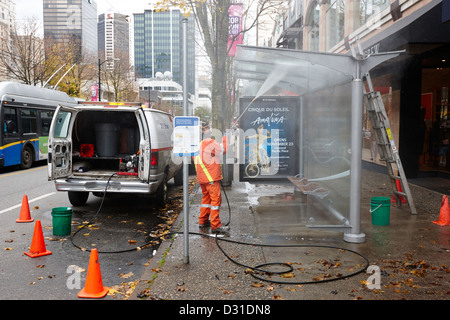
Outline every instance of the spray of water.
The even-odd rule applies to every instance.
[[[255,101],[264,94],[275,86],[279,82],[288,75],[290,69],[288,65],[278,65],[278,66],[274,68],[258,91],[256,95],[245,109],[239,116],[236,120],[236,121],[240,121],[239,120],[252,104]]]

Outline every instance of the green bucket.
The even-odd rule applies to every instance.
[[[371,206],[370,213],[371,211],[372,217],[372,224],[375,225],[379,225],[381,226],[385,225],[389,225],[390,221],[390,207],[391,199],[388,197],[373,197],[370,202]]]
[[[52,209],[53,232],[53,235],[58,236],[63,236],[68,235],[71,233],[71,229],[72,213],[73,213],[72,208],[68,207],[58,207]]]

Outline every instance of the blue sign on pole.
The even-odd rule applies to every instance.
[[[195,156],[199,154],[200,138],[200,121],[199,117],[187,116],[174,117],[174,123],[173,140],[174,146],[173,153],[178,156]]]

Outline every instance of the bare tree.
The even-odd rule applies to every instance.
[[[117,102],[129,100],[131,98],[136,98],[131,94],[135,91],[134,79],[132,79],[131,74],[132,68],[129,62],[129,56],[127,53],[115,52],[115,60],[106,63],[102,65],[103,81],[110,89],[107,91],[115,93],[114,94],[113,100]]]
[[[84,51],[81,46],[79,39],[75,37],[68,35],[65,40],[59,39],[61,40],[54,41],[47,39],[45,44],[46,46],[46,58],[45,63],[48,69],[55,71],[57,71],[53,78],[49,82],[48,86],[52,86],[59,90],[67,93],[71,96],[78,97],[82,97],[83,95],[82,89],[86,81],[94,79],[96,74],[95,69],[96,64],[94,56]]]
[[[213,126],[220,130],[224,130],[230,122],[234,108],[233,104],[236,103],[235,95],[237,92],[236,81],[232,76],[232,57],[227,56],[231,47],[228,45],[229,39],[229,8],[234,1],[230,0],[162,0],[157,3],[158,10],[167,10],[172,6],[179,7],[185,16],[193,12],[195,13],[196,22],[199,27],[207,56],[211,64],[212,74],[212,118]],[[256,26],[258,21],[259,17],[275,10],[281,6],[281,2],[272,0],[250,0],[245,3],[243,17],[247,22],[240,32],[230,38],[232,44],[240,35],[244,35],[250,30]]]
[[[8,79],[17,80],[26,84],[34,85],[41,84],[45,81],[45,78],[50,72],[45,63],[45,48],[43,39],[39,35],[39,26],[35,19],[30,19],[21,25],[17,25],[14,30],[9,30],[9,35],[5,38],[9,40],[3,40],[0,57],[0,69]]]

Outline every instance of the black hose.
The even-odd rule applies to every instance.
[[[111,178],[117,174],[115,173],[108,178],[102,198],[100,205],[95,214],[92,220],[87,223],[83,224],[77,231],[72,234],[70,238],[73,245],[75,247],[83,251],[88,251],[90,253],[91,249],[81,247],[76,244],[75,245],[74,239],[75,235],[82,230],[87,226],[93,224],[97,219],[97,217],[101,210],[106,196],[108,187],[111,179],[113,179]],[[128,249],[113,251],[102,251],[98,250],[98,253],[122,253],[137,250],[141,248],[142,247],[136,247]]]
[[[195,232],[188,232],[192,235],[198,235],[210,238],[214,238],[217,246],[225,256],[228,259],[235,264],[253,271],[251,275],[258,280],[263,281],[280,284],[290,284],[295,285],[314,284],[335,281],[351,277],[363,272],[369,267],[369,261],[365,256],[353,250],[335,246],[306,244],[304,245],[300,244],[290,245],[258,244],[245,242],[223,238],[219,238],[217,234],[214,236],[207,234]],[[235,244],[260,247],[297,248],[328,248],[350,252],[362,258],[365,262],[365,266],[359,270],[347,275],[342,275],[338,277],[311,281],[292,282],[290,281],[279,281],[263,278],[257,275],[255,272],[265,273],[269,275],[276,274],[285,274],[293,271],[293,267],[287,263],[281,262],[276,262],[260,264],[255,266],[250,266],[240,263],[229,256],[220,245],[219,241],[229,242]],[[107,182],[100,206],[93,218],[90,222],[85,224],[72,235],[71,236],[71,243],[77,248],[86,251],[91,251],[90,249],[81,247],[75,244],[73,239],[76,234],[84,228],[94,222],[101,210],[106,195],[110,180],[116,174],[112,174],[109,178]],[[170,235],[185,234],[182,232],[170,232],[156,237],[141,246],[128,249],[113,251],[98,251],[98,253],[121,253],[139,250],[150,245],[156,240]],[[282,271],[270,271],[262,269],[263,267],[274,266],[274,265],[286,267],[286,270]],[[228,225],[231,221],[231,208],[225,191],[221,182],[222,189],[227,201],[229,212],[229,221],[224,225]]]

